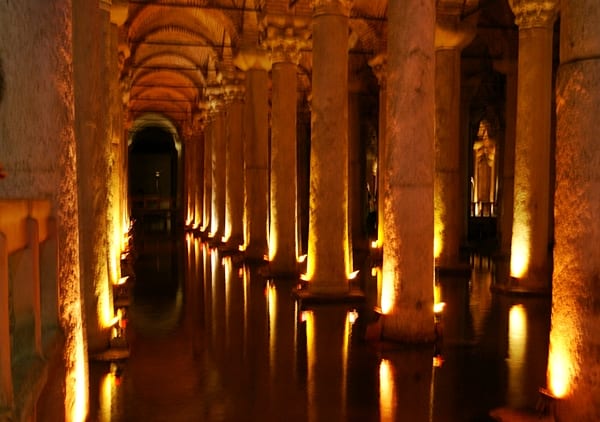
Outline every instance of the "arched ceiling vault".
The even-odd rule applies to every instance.
[[[281,22],[281,17],[310,21],[312,10],[312,0],[128,0],[127,18],[121,28],[121,40],[127,45],[119,48],[130,53],[124,62],[122,73],[123,86],[129,90],[124,97],[129,98],[128,109],[133,120],[149,112],[161,113],[179,124],[194,122],[203,111],[205,88],[209,81],[209,69],[213,69],[226,78],[234,66],[234,58],[241,49],[261,48],[261,38],[266,20],[276,17],[273,21]],[[373,57],[386,50],[387,28],[387,0],[353,0],[349,18],[350,35],[349,44],[349,77],[362,79],[362,86],[370,86],[374,79],[368,64]],[[496,29],[504,31],[512,41],[514,29],[513,19],[507,0],[436,0],[436,5],[445,4],[466,8],[468,13],[480,12],[478,31],[493,32],[491,39],[496,39]],[[309,47],[302,50],[298,68],[298,89],[300,97],[310,94],[312,55]],[[466,48],[462,53],[477,55],[479,51],[488,51],[490,48]],[[485,39],[481,35],[476,40]]]

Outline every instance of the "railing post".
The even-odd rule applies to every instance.
[[[39,226],[37,220],[31,217],[27,217],[28,246],[31,252],[31,259],[32,277],[31,281],[32,285],[32,307],[34,318],[34,343],[37,356],[43,356],[42,337],[41,304],[40,291],[41,293],[40,279]]]
[[[13,408],[14,400],[14,395],[12,379],[11,358],[11,341],[9,321],[9,288],[8,265],[8,253],[6,237],[4,233],[0,233],[0,407]]]

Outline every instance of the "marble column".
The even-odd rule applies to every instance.
[[[290,22],[289,26],[281,28],[271,24],[267,29],[267,36],[264,45],[269,49],[272,63],[271,79],[272,83],[271,143],[270,166],[271,170],[270,179],[269,256],[271,274],[284,276],[297,274],[298,247],[297,210],[297,124],[297,65],[300,55],[300,49],[307,44],[304,40],[310,35],[308,31],[293,27]]]
[[[313,28],[312,119],[310,166],[310,203],[307,271],[302,277],[309,282],[308,291],[313,294],[342,295],[349,293],[348,277],[352,267],[348,235],[348,52],[348,21],[350,2],[345,0],[315,0],[313,4]]]
[[[243,74],[238,74],[228,82],[225,88],[225,97],[228,105],[227,114],[226,137],[227,141],[226,152],[226,182],[225,239],[231,249],[237,250],[243,243],[244,186],[243,179],[244,162],[242,133],[243,117],[244,86]]]
[[[202,200],[203,206],[201,230],[206,236],[210,230],[212,207],[212,142],[213,116],[209,113],[207,113],[206,127],[204,133],[203,156],[203,193]]]
[[[211,159],[211,176],[212,180],[211,187],[212,209],[209,238],[211,237],[217,242],[221,242],[224,234],[225,222],[226,179],[226,137],[224,123],[224,105],[219,103],[213,111],[214,114],[211,133],[212,137],[211,142],[211,150],[212,154]]]
[[[506,86],[505,90],[506,102],[506,114],[504,136],[504,142],[501,154],[501,193],[499,196],[500,206],[498,227],[500,239],[500,252],[501,256],[506,257],[510,256],[510,249],[512,237],[513,210],[514,200],[514,177],[515,155],[515,131],[517,95],[517,65],[516,61],[508,59],[500,60],[494,62],[494,69],[506,76]]]
[[[433,243],[434,239],[434,184],[435,48],[434,40],[435,14],[435,2],[423,2],[419,0],[408,0],[403,2],[389,2],[388,7],[388,52],[386,152],[383,177],[384,219],[383,217],[385,243],[383,249],[382,286],[383,338],[414,343],[432,341],[434,337],[433,291],[434,271]]]
[[[377,198],[377,238],[375,248],[381,248],[384,242],[383,223],[383,200],[382,193],[384,192],[383,181],[385,158],[387,103],[387,81],[387,56],[382,52],[369,61],[369,65],[372,69],[376,77],[379,84],[379,110],[378,133],[378,144],[377,149],[378,153],[377,164],[377,189],[375,193]]]
[[[511,0],[510,4],[516,17],[516,23],[519,27],[518,82],[515,157],[514,203],[511,253],[511,275],[517,282],[514,288],[519,290],[548,292],[550,287],[549,257],[549,241],[550,149],[552,69],[552,42],[557,0]]]
[[[434,257],[440,270],[463,270],[466,264],[461,262],[460,248],[465,230],[463,217],[464,211],[462,200],[463,181],[460,174],[460,154],[461,150],[460,131],[460,117],[457,113],[460,109],[461,75],[461,50],[471,42],[476,32],[477,15],[473,14],[463,20],[460,15],[464,5],[445,0],[437,3],[435,39],[436,56],[435,91],[435,172],[434,195],[434,224],[435,228],[434,247]]]
[[[270,67],[270,61],[265,52],[248,49],[240,53],[235,59],[235,65],[246,72],[246,99],[244,107],[244,122],[243,143],[245,164],[244,169],[244,247],[246,259],[253,261],[263,261],[268,254],[267,237],[268,193],[269,167],[268,158],[268,101],[268,71]]]
[[[77,145],[77,152],[80,237],[80,256],[87,338],[87,345],[90,355],[107,350],[109,344],[114,314],[109,264],[110,260],[110,239],[107,224],[109,217],[109,198],[110,188],[109,165],[111,158],[111,147],[109,114],[110,104],[109,98],[110,86],[107,75],[111,75],[108,48],[110,41],[110,12],[101,5],[85,6],[73,3],[73,63],[75,106],[75,133]],[[98,72],[89,72],[94,68]]]
[[[600,151],[598,144],[600,129],[598,118],[600,110],[600,11],[595,0],[561,2],[560,63],[557,77],[556,100],[557,105],[556,144],[556,178],[554,203],[555,227],[554,267],[552,283],[552,309],[548,371],[548,386],[553,394],[561,399],[556,404],[558,421],[567,422],[600,420],[600,301],[599,266],[600,234],[598,222],[600,215]]]

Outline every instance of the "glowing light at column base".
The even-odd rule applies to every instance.
[[[396,299],[396,295],[394,283],[394,276],[393,271],[384,269],[382,272],[381,299],[381,310],[383,314],[389,314],[392,310],[395,304]]]
[[[530,243],[525,235],[521,234],[517,235],[513,229],[513,234],[511,250],[510,272],[512,277],[521,278],[525,276],[528,270],[530,255]]]
[[[434,257],[436,260],[439,259],[442,254],[444,242],[443,239],[443,235],[445,228],[444,224],[440,221],[438,216],[436,216],[434,226]]]
[[[556,335],[555,333],[551,333],[548,361],[548,386],[553,395],[558,398],[566,397],[570,392],[572,382],[576,375],[577,369],[575,363],[571,357],[570,344],[572,340],[571,335],[575,335],[574,331],[562,336]],[[554,321],[553,323],[553,331],[554,329]]]
[[[70,336],[67,340],[65,346],[65,360],[67,370],[65,392],[65,406],[66,418],[71,422],[83,422],[86,420],[88,411],[88,383],[87,366],[86,349],[83,337],[83,327],[79,326]]]

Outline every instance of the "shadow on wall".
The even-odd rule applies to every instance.
[[[0,103],[2,102],[4,91],[4,73],[2,61],[2,59],[0,56]]]
[[[2,63],[2,59],[0,56],[0,105],[2,102],[4,91],[4,72]],[[0,179],[3,179],[6,175],[1,163],[0,161]]]

